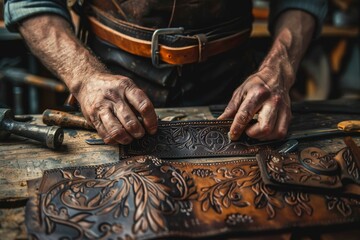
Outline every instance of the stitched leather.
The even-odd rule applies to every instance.
[[[265,185],[261,177],[257,160],[253,157],[233,159],[229,161],[224,158],[217,161],[197,163],[182,161],[165,161],[151,156],[137,156],[112,164],[106,165],[59,169],[45,172],[40,187],[37,181],[30,185],[30,193],[34,196],[27,202],[26,223],[31,239],[145,239],[165,237],[209,237],[218,235],[227,236],[248,236],[252,234],[263,237],[271,236],[271,231],[282,232],[301,230],[309,234],[318,229],[322,232],[326,231],[320,226],[327,226],[328,230],[340,225],[343,229],[347,225],[354,226],[360,223],[360,199],[344,195],[340,192],[325,194],[290,189],[284,190]]]
[[[178,159],[185,158],[208,157],[241,156],[255,155],[260,148],[256,146],[246,146],[243,141],[231,142],[228,137],[228,134],[232,121],[224,120],[209,120],[207,121],[190,121],[168,122],[161,122],[158,126],[158,130],[156,135],[147,135],[143,138],[134,141],[128,145],[120,146],[120,157],[122,158],[130,156],[143,155],[152,155],[164,159]]]

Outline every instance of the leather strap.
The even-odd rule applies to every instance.
[[[264,183],[268,186],[285,189],[293,189],[297,188],[302,190],[313,191],[320,191],[328,193],[337,193],[339,192],[360,196],[360,170],[353,153],[349,148],[342,148],[339,152],[329,154],[319,148],[313,147],[304,149],[299,153],[285,154],[281,154],[275,151],[264,150],[257,154],[257,158],[260,167],[261,173]]]
[[[207,42],[205,47],[201,44],[192,45],[183,47],[171,47],[163,45],[160,45],[160,49],[159,53],[160,59],[164,62],[175,65],[180,65],[194,63],[207,58],[230,50],[244,43],[249,38],[251,31],[249,28],[242,31],[222,38]],[[151,58],[151,41],[148,41],[132,37],[117,31],[111,28],[106,26],[97,20],[95,17],[89,16],[89,25],[92,32],[101,39],[110,43],[113,45],[118,47],[123,50],[136,55],[144,57]],[[195,35],[193,39],[197,39]],[[201,56],[198,54],[201,53]]]
[[[259,150],[259,146],[247,146],[244,139],[235,142],[229,141],[228,134],[232,121],[226,120],[204,120],[200,121],[185,121],[163,122],[159,123],[157,134],[153,135],[147,135],[140,139],[134,140],[130,145],[120,145],[120,158],[125,158],[130,156],[145,155],[152,155],[164,159],[177,159],[188,158],[211,157],[240,156],[247,156],[256,154]]]

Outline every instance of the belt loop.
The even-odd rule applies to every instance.
[[[206,44],[208,41],[208,40],[205,34],[196,34],[198,35],[193,35],[197,38],[198,42],[198,47],[199,45],[198,49],[199,53],[198,54],[198,62],[201,62],[206,60],[207,58],[208,57],[203,55],[203,54],[205,51]]]

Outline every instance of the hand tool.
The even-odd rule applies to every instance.
[[[278,148],[277,149],[278,152],[281,153],[289,153],[293,151],[297,148],[298,144],[298,141],[294,139],[293,139],[291,140],[290,140],[286,142]]]
[[[70,128],[80,128],[89,130],[93,130],[94,129],[87,121],[83,116],[80,116],[61,111],[56,110],[46,109],[43,113],[43,123],[47,125],[53,125]]]
[[[14,120],[13,112],[9,109],[0,108],[0,139],[3,139],[7,137],[11,134],[13,134],[35,140],[40,142],[48,147],[52,149],[58,149],[62,144],[64,136],[63,130],[61,128],[54,126],[50,127],[46,126],[42,126],[28,123],[19,122]]]
[[[288,140],[296,140],[309,138],[329,136],[334,136],[345,135],[350,133],[354,134],[358,132],[360,132],[360,120],[346,120],[348,121],[343,121],[338,123],[337,128],[327,128],[313,129],[297,131],[294,131],[288,134],[286,138],[282,140],[261,141],[247,137],[244,141],[246,144],[251,145],[257,145],[272,144],[277,143]]]
[[[328,136],[334,136],[345,135],[351,133],[356,133],[360,128],[360,120],[349,120],[338,123],[338,128],[309,129],[311,130],[294,131],[288,134],[286,138],[282,140],[260,141],[256,139],[251,138],[245,135],[243,135],[239,141],[242,141],[244,145],[250,146],[263,145],[270,145],[283,143],[285,141],[296,140],[310,138]],[[105,144],[102,139],[86,139],[85,142],[90,145],[101,145]],[[290,142],[290,146],[284,146],[285,150],[292,145],[296,146],[295,142]]]

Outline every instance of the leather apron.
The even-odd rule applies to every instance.
[[[90,33],[88,40],[88,44],[97,56],[99,56],[106,65],[113,73],[130,77],[141,88],[146,92],[156,107],[175,106],[204,105],[226,103],[230,99],[233,92],[249,74],[255,70],[255,64],[251,54],[245,44],[232,50],[209,58],[201,63],[187,64],[180,67],[168,67],[159,69],[153,66],[151,59],[137,56],[122,50]],[[165,1],[157,0],[145,1],[133,0],[125,1],[121,0],[111,1],[105,1],[93,0],[88,2],[87,14],[95,17],[104,24],[113,29],[117,29],[116,23],[107,19],[114,19],[128,23],[136,29],[146,28],[153,29],[176,27],[183,27],[187,35],[203,34],[218,37],[234,32],[238,32],[244,29],[251,29],[252,19],[251,10],[252,6],[251,1],[217,1],[213,0],[191,1]],[[126,32],[133,37],[143,37],[135,30]],[[236,25],[226,25],[233,20],[238,20]],[[167,45],[175,45],[183,43],[175,42],[166,42]],[[159,41],[166,41],[165,37]],[[222,24],[225,26],[216,27]]]

